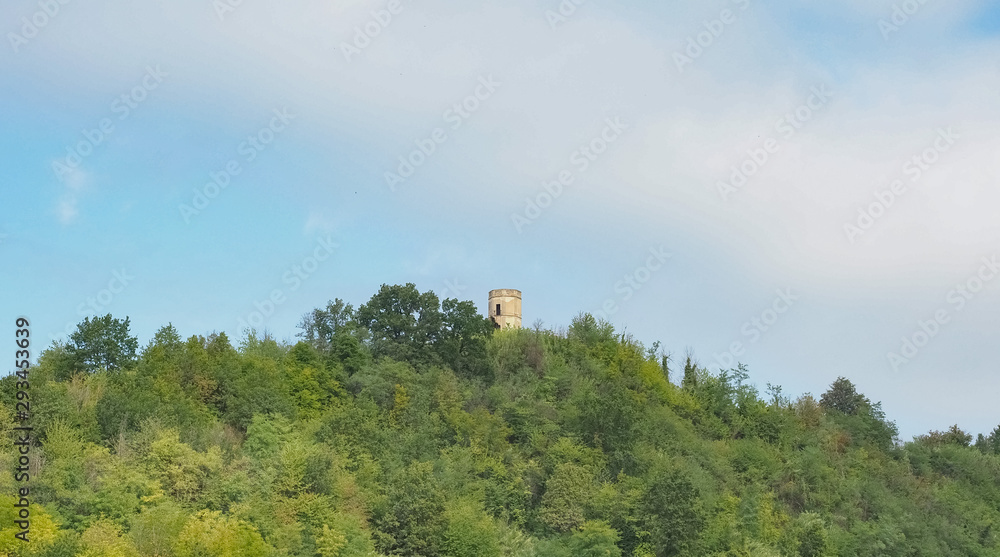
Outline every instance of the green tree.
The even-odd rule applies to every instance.
[[[644,412],[640,396],[634,391],[621,378],[601,377],[592,384],[583,386],[572,398],[576,419],[571,422],[575,424],[581,438],[591,445],[602,449],[611,461],[610,465],[615,471],[625,469],[628,473],[635,464],[634,450],[641,433],[641,428]]]
[[[696,388],[698,385],[698,370],[696,362],[693,361],[692,355],[690,352],[686,355],[682,381],[681,384],[683,388],[688,390]]]
[[[591,313],[582,313],[574,317],[567,332],[567,338],[580,341],[586,346],[594,348],[614,342],[614,329],[612,324],[602,319],[598,320]]]
[[[201,510],[191,517],[180,532],[174,550],[176,557],[266,557],[272,552],[258,532],[250,525],[242,521],[223,516],[219,511]]]
[[[443,329],[438,342],[438,353],[446,364],[459,375],[478,377],[486,375],[490,370],[487,358],[487,340],[494,329],[489,319],[479,314],[474,304],[470,301],[460,301],[456,299],[445,299],[442,304],[443,312]]]
[[[16,537],[22,529],[14,522],[21,519],[19,515],[20,508],[14,506],[20,503],[19,498],[6,495],[0,495],[0,555],[22,556],[29,553],[25,551],[27,544],[23,540]],[[32,550],[43,550],[55,543],[59,535],[59,529],[51,514],[43,507],[35,503],[30,503],[28,510],[30,514],[30,532],[28,536]]]
[[[355,319],[355,311],[352,305],[337,297],[334,301],[328,301],[326,308],[317,308],[304,315],[299,325],[301,332],[297,334],[320,351],[326,351],[330,349],[334,337],[338,334],[352,334],[356,332],[357,326]]]
[[[356,317],[359,324],[370,332],[372,351],[375,356],[387,356],[400,361],[415,363],[433,364],[440,361],[432,347],[440,339],[444,326],[444,318],[437,295],[431,291],[420,293],[412,282],[405,285],[382,285],[378,293],[358,309]]]
[[[373,518],[374,525],[381,534],[377,542],[383,552],[390,554],[432,557],[440,554],[445,546],[447,523],[445,512],[445,493],[433,474],[431,462],[411,464],[389,478],[384,502],[375,511]]]
[[[820,405],[824,408],[830,410],[835,410],[847,415],[856,415],[861,411],[863,407],[869,404],[867,398],[858,393],[853,383],[843,377],[839,377],[831,386],[829,390],[822,395],[820,401]]]
[[[445,538],[445,555],[452,557],[501,557],[501,549],[498,537],[497,527],[478,505],[470,502],[461,502],[448,512],[448,526]]]
[[[987,454],[1000,454],[1000,426],[996,426],[988,437],[978,433],[975,445],[981,452]]]
[[[826,557],[832,553],[828,534],[823,520],[816,513],[804,513],[796,519],[797,542],[799,557]]]
[[[972,435],[965,432],[957,424],[952,426],[946,431],[932,431],[925,435],[917,436],[916,440],[931,446],[947,445],[949,444],[964,447],[969,447],[972,441]]]
[[[166,500],[155,506],[146,507],[138,514],[131,516],[129,533],[137,549],[144,555],[170,555],[173,551],[173,547],[177,542],[181,532],[189,518],[181,506],[172,500]]]
[[[171,323],[166,326],[162,327],[155,333],[153,338],[147,346],[144,352],[148,353],[157,347],[169,356],[179,356],[182,352],[184,348],[184,343],[180,335],[176,329]]]
[[[622,551],[617,545],[620,536],[618,532],[604,522],[598,521],[587,521],[578,530],[574,532],[569,542],[569,547],[574,557],[622,557]]]
[[[138,342],[137,338],[130,335],[130,321],[128,317],[123,320],[113,318],[110,313],[103,317],[87,318],[77,326],[76,331],[70,335],[69,351],[80,371],[93,372],[100,368],[111,370],[117,370],[129,365],[135,360]]]
[[[656,557],[668,557],[693,554],[699,534],[704,522],[698,503],[699,494],[689,478],[683,471],[672,466],[659,466],[651,471],[648,485],[640,504],[642,524]]]
[[[581,526],[585,521],[584,510],[590,498],[593,481],[593,474],[584,467],[571,463],[563,463],[556,466],[552,476],[547,480],[544,494],[541,500],[540,516],[544,523],[555,532],[569,532]]]
[[[80,541],[83,550],[77,555],[81,557],[140,557],[139,553],[129,538],[123,535],[121,527],[105,519],[92,523],[82,535]]]

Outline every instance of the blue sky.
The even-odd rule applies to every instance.
[[[558,0],[463,3],[438,1],[390,3],[375,1],[302,2],[283,7],[246,0],[230,11],[217,2],[183,0],[154,7],[17,1],[0,6],[0,208],[0,302],[7,316],[28,315],[43,346],[95,311],[130,317],[142,343],[169,321],[185,335],[225,331],[235,339],[258,306],[269,310],[258,321],[277,337],[293,340],[300,315],[336,296],[361,305],[383,283],[405,283],[484,304],[490,288],[522,289],[526,322],[565,327],[577,312],[612,308],[609,319],[647,344],[659,339],[679,359],[689,346],[702,363],[717,370],[734,344],[756,383],[782,383],[787,394],[820,393],[840,374],[848,377],[898,421],[904,438],[955,423],[973,432],[987,432],[1000,422],[993,399],[1000,385],[1000,281],[982,261],[1000,254],[998,124],[1000,10],[984,1],[906,2],[855,0],[816,4],[747,1],[614,3],[587,0],[557,19]],[[419,163],[400,184],[386,178],[409,156]],[[902,337],[923,342],[927,343],[901,364]],[[733,175],[742,165],[753,173],[739,186]]]

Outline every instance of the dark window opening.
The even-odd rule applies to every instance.
[[[497,316],[501,315],[501,306],[500,304],[496,304],[496,314]]]

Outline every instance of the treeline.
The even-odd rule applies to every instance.
[[[817,399],[807,394],[792,400],[774,385],[760,394],[743,366],[713,375],[688,356],[676,368],[657,343],[649,347],[584,313],[563,332],[535,329],[496,331],[469,301],[445,300],[409,285],[385,286],[358,309],[338,299],[303,316],[299,342],[290,345],[250,331],[235,347],[225,334],[184,338],[166,325],[141,350],[128,321],[108,316],[83,321],[67,343],[51,345],[31,370],[32,424],[40,444],[31,451],[31,543],[15,539],[13,414],[16,377],[2,378],[0,457],[6,470],[0,481],[0,556],[301,557],[447,556],[452,557],[818,557],[1000,556],[1000,429],[974,439],[956,426],[901,443],[894,423],[847,379],[839,378]]]

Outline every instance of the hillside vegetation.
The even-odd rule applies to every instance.
[[[184,339],[168,324],[140,349],[127,321],[107,316],[83,321],[67,343],[50,346],[31,369],[31,422],[39,445],[31,452],[31,543],[15,539],[14,431],[15,376],[2,379],[0,458],[6,472],[0,476],[0,556],[313,557],[433,556],[476,557],[857,556],[861,557],[1000,556],[1000,430],[974,440],[956,427],[901,443],[894,424],[846,379],[833,378],[826,394],[791,399],[770,384],[765,395],[753,386],[744,366],[713,375],[688,358],[678,363],[588,315],[578,316],[566,330],[495,330],[471,302],[443,301],[410,285],[384,287],[357,310],[339,299],[305,316],[297,344],[288,344],[251,332],[235,346],[223,333]]]

